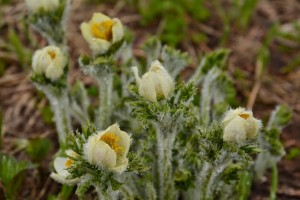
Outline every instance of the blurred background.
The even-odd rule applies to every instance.
[[[74,82],[78,78],[83,79],[88,88],[89,95],[97,96],[97,90],[92,81],[82,75],[78,68],[77,59],[79,55],[89,51],[88,46],[81,35],[79,27],[81,22],[88,21],[94,12],[102,12],[112,17],[120,18],[122,22],[128,29],[128,33],[133,39],[133,51],[135,56],[143,57],[144,53],[140,48],[147,38],[154,35],[158,36],[164,44],[170,45],[187,52],[192,58],[190,65],[182,74],[183,78],[189,76],[198,64],[201,55],[219,48],[227,48],[231,50],[228,66],[229,73],[234,81],[237,90],[238,104],[253,109],[255,116],[262,119],[266,119],[277,104],[287,104],[293,111],[292,123],[285,129],[281,135],[287,154],[279,164],[279,178],[278,199],[300,199],[300,137],[299,133],[300,125],[300,0],[146,0],[73,0],[72,9],[67,30],[70,58],[70,81]],[[5,136],[1,142],[3,151],[22,159],[29,159],[31,150],[21,151],[27,139],[43,138],[43,144],[30,147],[37,151],[40,147],[40,152],[44,153],[40,162],[42,166],[37,169],[27,172],[24,186],[20,192],[20,199],[47,199],[48,195],[59,191],[59,185],[49,178],[49,165],[51,157],[57,148],[55,128],[52,118],[53,114],[44,95],[36,90],[28,78],[31,64],[31,56],[35,50],[48,44],[37,34],[31,29],[27,21],[27,13],[24,1],[20,0],[0,0],[0,108],[3,120],[3,132]],[[270,173],[264,183],[254,184],[251,199],[269,199]],[[0,200],[3,195],[0,190]]]

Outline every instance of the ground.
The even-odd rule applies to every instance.
[[[292,122],[283,131],[281,138],[288,153],[291,148],[300,148],[300,136],[298,132],[300,128],[300,74],[299,61],[291,70],[283,72],[286,65],[299,58],[297,56],[300,49],[299,43],[283,40],[279,38],[274,38],[267,45],[269,52],[269,62],[261,74],[257,57],[272,26],[276,21],[280,28],[289,28],[289,22],[300,20],[300,3],[296,0],[262,0],[258,3],[246,30],[240,30],[238,26],[232,25],[228,39],[225,43],[220,44],[223,28],[221,19],[217,12],[212,14],[210,20],[200,22],[186,15],[187,34],[198,32],[206,34],[206,40],[199,42],[192,41],[187,35],[176,47],[188,52],[194,58],[189,71],[193,70],[198,55],[209,52],[222,46],[231,49],[229,60],[229,72],[234,79],[238,94],[239,101],[243,105],[253,109],[256,117],[266,119],[277,104],[286,104],[292,108],[293,112]],[[16,148],[15,139],[20,138],[29,138],[44,137],[56,141],[56,135],[53,123],[45,123],[43,116],[43,109],[47,104],[47,100],[40,95],[28,78],[30,68],[28,58],[22,63],[15,51],[8,50],[7,45],[8,30],[14,30],[26,48],[30,51],[46,45],[46,42],[34,33],[34,42],[30,41],[25,33],[26,27],[26,8],[24,2],[15,0],[13,4],[1,5],[0,9],[2,13],[0,44],[0,61],[5,64],[4,70],[0,78],[0,108],[3,115],[4,151],[21,159],[27,158],[24,152]],[[161,32],[160,17],[143,27],[140,23],[142,17],[137,11],[122,1],[117,1],[117,3],[87,4],[80,0],[74,0],[68,27],[68,41],[71,58],[71,82],[82,76],[78,69],[77,59],[80,54],[89,51],[86,43],[82,37],[78,25],[83,21],[87,21],[95,11],[103,12],[111,16],[118,17],[135,34],[134,53],[137,57],[143,55],[140,46],[149,35]],[[47,195],[59,191],[60,185],[55,183],[48,175],[50,170],[48,164],[52,160],[51,156],[57,148],[56,142],[39,169],[44,176],[36,176],[38,169],[27,171],[25,183],[20,192],[19,199],[46,199]],[[279,164],[279,178],[278,199],[300,199],[300,155],[291,160],[284,158]],[[253,185],[253,191],[250,199],[256,200],[263,199],[269,199],[269,173],[265,182]],[[288,46],[292,46],[293,51],[282,52],[280,48],[283,43]],[[225,10],[228,6],[229,0],[225,0],[221,2]],[[92,84],[91,80],[84,78],[86,84]],[[213,3],[207,3],[206,7],[212,7]],[[3,199],[2,192],[0,192],[0,199]]]

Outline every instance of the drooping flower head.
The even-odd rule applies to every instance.
[[[174,82],[172,78],[167,71],[157,59],[156,61],[152,62],[149,71],[142,76],[142,78],[139,77],[138,73],[138,69],[137,67],[133,67],[132,69],[135,76],[136,82],[137,82],[139,95],[140,95],[153,102],[157,102],[158,99],[166,99],[170,94],[174,88]]]
[[[223,139],[228,142],[232,142],[239,143],[244,141],[247,139],[252,139],[256,137],[258,133],[258,132],[262,125],[261,121],[253,117],[253,115],[252,111],[245,110],[245,108],[238,108],[236,109],[231,109],[226,113],[224,118],[222,122],[224,129]]]
[[[67,59],[59,47],[53,46],[47,46],[35,52],[32,59],[32,68],[35,73],[43,75],[52,80],[56,80],[62,76],[64,72],[64,68],[65,68],[67,63]]]
[[[34,13],[39,11],[41,10],[48,11],[55,10],[59,5],[59,0],[26,0],[26,5],[29,10],[30,11]]]
[[[115,18],[112,19],[105,15],[101,13],[94,13],[90,21],[88,22],[83,22],[80,27],[82,34],[85,39],[89,44],[90,47],[96,55],[105,53],[109,50],[112,45],[122,40],[124,35],[124,32],[122,24],[119,19]]]
[[[130,145],[130,140],[131,142],[130,136],[119,128],[118,124],[114,124],[109,127],[104,131],[99,132],[89,137],[87,142],[84,148],[84,153],[87,161],[102,168],[121,173],[125,171],[128,165],[127,153],[128,153]]]

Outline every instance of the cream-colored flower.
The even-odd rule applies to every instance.
[[[116,18],[112,19],[105,15],[101,13],[94,13],[93,16],[89,22],[83,22],[80,27],[83,36],[88,43],[95,54],[102,54],[108,51],[112,45],[113,44],[122,40],[124,35],[124,32],[122,24],[119,19]]]
[[[137,82],[139,95],[140,95],[153,102],[157,102],[158,99],[166,99],[170,94],[174,88],[174,82],[172,78],[167,71],[157,59],[156,61],[152,62],[149,71],[142,76],[142,78],[139,77],[138,73],[138,69],[137,67],[133,67],[132,69],[135,76],[136,82]]]
[[[234,142],[239,143],[244,141],[247,139],[252,139],[256,137],[258,133],[258,132],[262,125],[261,121],[253,117],[253,115],[252,111],[248,111],[243,108],[238,108],[236,109],[231,109],[226,113],[224,118],[222,122],[224,129],[223,139],[228,142]]]
[[[125,131],[121,131],[118,124],[114,124],[109,127],[104,131],[99,132],[89,137],[87,143],[85,144],[84,151],[85,156],[88,162],[103,168],[111,170],[116,172],[121,173],[125,171],[128,165],[128,160],[126,156],[129,150],[131,140],[129,135]]]
[[[32,67],[33,71],[39,74],[43,74],[48,78],[52,80],[55,80],[59,78],[63,75],[67,62],[67,60],[63,53],[62,53],[61,49],[55,46],[47,46],[35,52],[32,59]]]
[[[67,179],[67,177],[69,174],[68,170],[67,169],[72,166],[73,162],[74,161],[69,158],[65,157],[56,157],[54,161],[54,168],[56,172],[57,173],[53,172],[50,175],[53,179],[63,184],[72,185],[76,183],[77,181],[77,179]],[[68,150],[67,149],[66,154],[70,156],[76,157],[77,154],[73,151],[72,150]]]
[[[48,11],[55,10],[59,5],[59,0],[26,0],[26,4],[28,8],[31,12],[38,12],[38,11],[43,9],[44,11]]]

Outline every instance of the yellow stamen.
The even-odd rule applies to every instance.
[[[65,165],[67,168],[71,167],[72,163],[73,165],[73,160],[69,159],[67,159],[66,163],[65,161]]]
[[[115,133],[109,132],[110,133],[105,133],[105,134],[101,136],[100,140],[104,141],[106,143],[117,153],[121,153],[123,151],[123,147],[119,146],[118,141],[119,143],[120,139]]]
[[[57,54],[53,51],[51,50],[47,52],[49,53],[47,54],[52,58],[50,59],[55,59],[56,55]]]
[[[239,116],[246,120],[247,119],[250,117],[250,114],[245,113],[243,114],[239,114]]]
[[[114,24],[113,20],[107,20],[100,23],[97,23],[95,22],[91,24],[91,31],[92,35],[96,37],[97,38],[103,39],[109,41],[112,39],[112,27]]]

